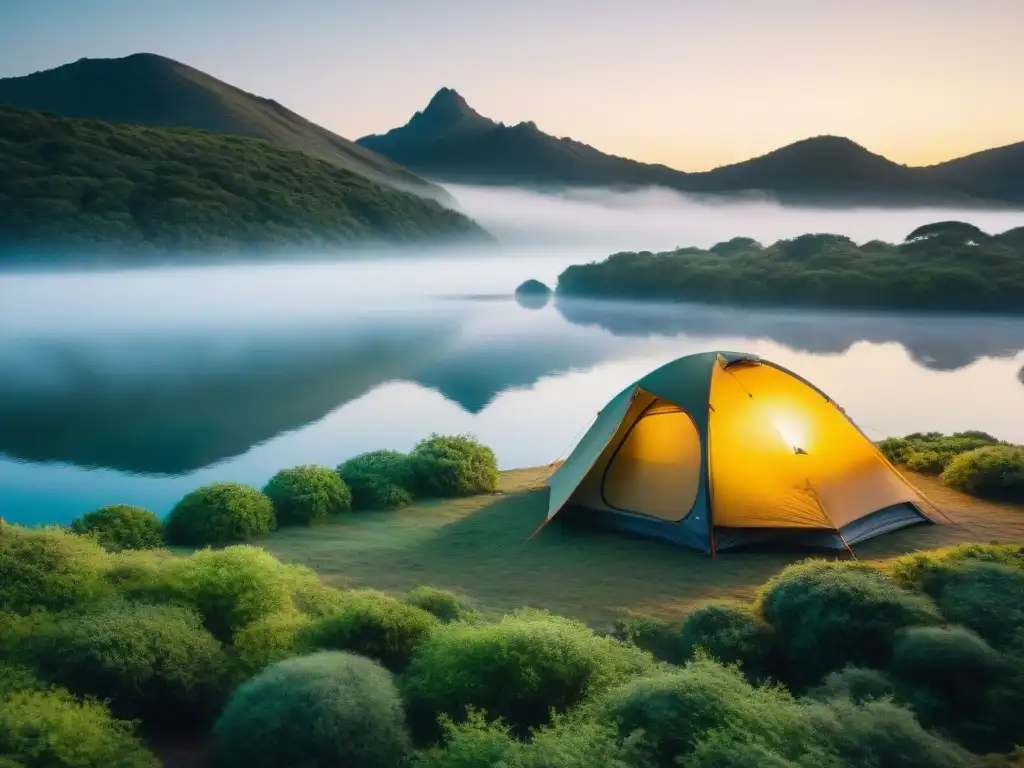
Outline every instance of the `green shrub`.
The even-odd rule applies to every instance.
[[[906,689],[905,698],[911,702],[918,717],[925,726],[943,730],[975,751],[1002,751],[1014,746],[1016,737],[1024,737],[1024,724],[1016,712],[1007,717],[1007,704],[1019,712],[1024,705],[1024,691],[999,691],[994,689],[1002,686],[1004,677],[1017,684],[1024,680],[1013,680],[1010,664],[975,633],[960,627],[923,627],[907,630],[895,646],[892,662],[892,674]]]
[[[106,550],[114,552],[127,549],[148,549],[159,548],[164,545],[162,525],[158,517],[150,511],[137,506],[118,504],[103,507],[88,513],[73,521],[70,529],[77,534],[92,534]]]
[[[642,765],[643,756],[636,744],[636,739],[619,740],[614,727],[583,717],[557,718],[550,726],[534,731],[529,742],[518,741],[504,724],[488,720],[479,711],[471,711],[466,721],[456,724],[446,720],[442,748],[435,748],[422,753],[414,763],[419,768],[482,768],[486,766],[500,766],[504,768],[635,768]]]
[[[414,486],[414,475],[409,455],[390,450],[379,450],[357,456],[338,466],[338,474],[351,490],[353,510],[395,509],[412,503],[411,490]]]
[[[651,670],[655,662],[648,654],[636,648],[596,634],[580,622],[526,610],[486,625],[450,624],[437,627],[419,647],[406,672],[404,682],[406,697],[415,725],[425,733],[432,733],[441,714],[461,722],[470,708],[482,709],[491,717],[502,718],[518,731],[548,722],[551,710],[564,711],[591,695],[632,676]]]
[[[342,652],[326,652],[279,662],[237,689],[213,729],[212,753],[215,766],[258,768],[291,765],[309,768],[351,766],[399,767],[412,751],[401,702],[390,674],[373,661]]]
[[[727,664],[738,663],[751,679],[761,679],[770,674],[774,652],[773,638],[769,627],[746,605],[728,601],[708,603],[697,608],[684,618],[679,633],[679,643],[684,658],[692,658],[698,648],[703,649],[713,658]]]
[[[262,617],[247,625],[235,633],[233,645],[237,655],[244,669],[250,673],[256,672],[273,663],[298,655],[309,650],[306,637],[312,621],[309,616],[299,613],[281,613]]]
[[[946,435],[939,433],[914,433],[901,438],[891,438],[880,441],[878,445],[883,454],[893,463],[905,465],[909,469],[926,474],[940,474],[956,456],[981,447],[1002,444],[994,437],[984,432],[976,431],[967,431]]]
[[[0,612],[0,659],[13,661],[21,657],[25,649],[32,641],[34,637],[48,630],[59,615],[43,611],[35,611],[24,615],[5,612]]]
[[[77,701],[63,690],[16,692],[0,702],[0,754],[27,768],[159,768],[160,762],[143,745],[134,733],[130,724],[113,719],[103,704],[87,701]]]
[[[452,592],[427,586],[420,586],[410,591],[406,596],[406,602],[430,613],[443,622],[448,623],[461,620],[476,615],[474,609]]]
[[[820,685],[809,693],[812,697],[822,700],[845,698],[857,704],[876,699],[895,698],[896,692],[892,680],[884,673],[878,670],[847,666],[842,669],[828,674]]]
[[[936,451],[913,451],[906,454],[905,463],[907,469],[924,474],[936,475],[941,473],[952,457],[948,455],[944,455]]]
[[[106,594],[110,591],[103,581],[103,575],[108,562],[106,553],[95,541],[58,528],[45,528],[33,529],[7,524],[0,520],[0,610],[23,614],[38,609],[63,610]]]
[[[1024,572],[1024,547],[1016,545],[996,544],[979,544],[973,543],[912,553],[893,559],[886,564],[886,570],[904,586],[921,590],[934,597],[938,594],[938,587],[945,575],[952,570],[959,570],[963,565],[975,562],[994,563],[1016,568]]]
[[[21,665],[0,661],[0,702],[8,695],[21,692],[43,690],[45,686],[30,668]]]
[[[36,669],[46,678],[67,688],[74,694],[93,696],[106,700],[115,716],[128,719],[141,718],[150,723],[175,724],[184,722],[199,723],[212,718],[221,705],[228,683],[228,661],[220,644],[204,630],[198,617],[186,609],[173,606],[156,606],[115,602],[83,613],[62,616],[50,627],[31,639],[28,651]]]
[[[263,549],[246,545],[238,545],[219,550],[204,550],[169,564],[152,590],[159,596],[191,606],[201,615],[208,630],[222,642],[230,642],[235,632],[264,617],[296,610],[304,597],[318,589],[319,582],[315,573],[307,568],[281,563]]]
[[[1024,502],[1024,446],[991,446],[974,450],[957,456],[946,467],[940,477],[942,484],[978,497],[1015,502]]]
[[[855,766],[867,768],[970,768],[974,758],[962,748],[924,729],[910,710],[886,700],[870,701],[858,706],[847,699],[836,699],[828,702],[805,705],[814,740],[833,755],[833,762],[819,764],[837,766]]]
[[[692,649],[684,648],[680,641],[680,624],[663,621],[649,616],[636,615],[616,620],[614,636],[629,642],[650,653],[656,658],[671,664],[682,664],[689,660]]]
[[[236,483],[217,483],[200,488],[185,495],[171,511],[165,522],[165,535],[169,544],[180,546],[200,546],[245,541],[275,528],[274,510],[270,499],[258,490]]]
[[[771,626],[786,660],[786,676],[788,681],[798,686],[816,682],[829,672],[850,664],[858,666],[885,667],[898,631],[913,625],[937,623],[940,619],[938,610],[928,598],[905,590],[890,577],[866,565],[817,560],[810,560],[786,568],[761,588],[759,599],[763,616]]]
[[[935,599],[941,611],[949,620],[972,629],[996,648],[1024,653],[1024,570],[994,563],[976,561],[963,563],[946,571],[935,585]]]
[[[422,495],[434,497],[459,497],[496,491],[498,482],[498,472],[496,458],[492,450],[467,435],[445,436],[434,434],[416,445],[410,455],[416,491]]]
[[[347,485],[336,472],[327,467],[312,465],[305,465],[279,471],[267,484],[263,491],[272,501],[278,525],[308,525],[333,515],[349,512],[352,508],[352,495]]]
[[[433,615],[419,608],[404,603],[393,597],[367,590],[350,592],[337,612],[321,617],[311,624],[307,632],[307,641],[312,647],[330,650],[346,650],[374,659],[393,671],[399,671],[405,668],[416,649],[439,623]]]
[[[713,732],[698,742],[693,752],[680,760],[677,765],[681,768],[804,768],[838,768],[829,756],[817,750],[794,760],[790,760],[759,742],[747,738],[732,731],[722,733]]]
[[[737,670],[706,659],[700,659],[680,669],[630,681],[602,696],[597,705],[601,718],[616,725],[622,737],[642,729],[645,745],[650,751],[652,764],[668,768],[694,751],[699,742],[714,732],[728,730],[749,738],[755,738],[772,748],[802,743],[810,736],[796,702],[781,689],[753,688]]]

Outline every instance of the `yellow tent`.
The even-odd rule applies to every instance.
[[[836,403],[807,381],[784,368],[751,355],[716,351],[677,359],[630,385],[611,401],[550,481],[549,521],[563,509],[591,517],[606,525],[711,551],[762,541],[783,538],[793,543],[840,548],[901,527],[930,520],[924,511],[924,499],[897,471]]]

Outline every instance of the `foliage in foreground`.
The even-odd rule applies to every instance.
[[[461,599],[455,594],[449,591],[427,586],[420,586],[412,590],[406,595],[405,602],[422,609],[433,615],[441,621],[446,623],[473,618],[477,614],[471,605]]]
[[[104,705],[96,702],[77,700],[65,691],[56,690],[22,691],[0,697],[0,766],[5,758],[13,765],[31,768],[159,768],[161,762],[145,748],[129,723],[113,719]]]
[[[137,506],[122,504],[103,506],[74,520],[70,527],[75,534],[92,534],[107,551],[119,551],[127,549],[151,549],[163,547],[164,543],[162,525],[159,519],[153,512]]]
[[[348,593],[339,608],[311,623],[306,631],[306,643],[315,648],[350,651],[375,660],[396,673],[406,667],[417,648],[440,622],[433,615],[422,609],[402,602],[391,596],[367,590]]]
[[[134,740],[130,726],[111,719],[108,710],[71,695],[107,697],[114,714],[140,717],[147,728],[179,729],[190,714],[194,724],[210,722],[232,688],[252,674],[256,681],[327,646],[386,660],[403,677],[398,693],[390,675],[372,660],[358,657],[387,682],[381,709],[357,710],[372,750],[391,746],[384,758],[350,759],[347,764],[377,764],[409,755],[404,709],[421,742],[417,763],[435,768],[505,765],[511,768],[782,766],[784,768],[968,766],[974,753],[1007,753],[1024,741],[1024,550],[1010,545],[976,544],[912,554],[877,565],[809,560],[785,569],[750,604],[714,601],[691,612],[682,622],[629,621],[626,641],[600,636],[578,622],[529,609],[498,619],[468,609],[450,592],[416,589],[405,601],[369,591],[339,591],[322,584],[310,570],[282,563],[251,545],[174,556],[164,550],[105,552],[95,540],[54,529],[31,530],[7,525],[0,532],[0,562],[8,579],[0,585],[0,700],[15,701],[17,723],[38,723],[48,684],[56,683],[73,689],[53,705],[57,721],[95,706],[116,732]],[[232,745],[248,739],[245,728],[269,730],[276,750],[322,750],[336,764],[343,758],[331,741],[351,725],[354,710],[348,693],[361,690],[319,669],[282,682],[294,696],[235,698],[233,720],[240,728],[221,745],[221,761],[245,763]],[[26,766],[94,766],[71,756],[25,759],[26,745],[1,750]],[[310,711],[327,713],[321,722],[332,724],[310,736]],[[303,711],[302,723],[277,708]],[[395,721],[371,712],[390,712],[398,701]],[[315,678],[317,684],[292,686],[292,680]],[[657,661],[635,642],[673,665]]]
[[[165,534],[169,544],[181,546],[201,546],[245,541],[274,529],[276,524],[271,500],[261,492],[247,486],[236,483],[215,483],[195,490],[185,495],[170,512],[165,523]]]
[[[352,495],[347,485],[336,472],[327,467],[312,465],[304,465],[293,468],[281,470],[268,482],[263,491],[272,502],[278,525],[307,525],[323,520],[332,515],[341,514],[352,510]]]
[[[749,238],[735,238],[706,250],[690,247],[662,253],[630,252],[616,253],[601,262],[569,266],[558,278],[557,293],[567,296],[735,303],[764,305],[849,307],[871,309],[929,309],[950,311],[1019,312],[1024,304],[1024,260],[1019,228],[994,237],[960,222],[944,222],[914,231],[900,245],[874,241],[858,245],[848,237],[832,234],[808,234],[764,246]]]
[[[242,686],[234,694],[213,729],[213,754],[215,766],[275,767],[285,765],[332,768],[337,765],[397,767],[411,754],[411,743],[406,728],[403,707],[391,675],[373,661],[343,652],[325,652],[278,662]]]
[[[928,597],[906,590],[890,577],[867,565],[820,560],[810,560],[787,568],[761,588],[758,601],[763,617],[771,627],[787,663],[787,681],[798,686],[818,681],[826,674],[850,664],[877,667],[886,666],[899,631],[908,627],[938,623],[941,619],[938,609]]]
[[[183,129],[165,129],[64,118],[52,114],[0,106],[0,241],[8,245],[86,248],[100,244],[123,246],[135,256],[148,250],[246,250],[268,246],[327,246],[373,238],[399,242],[483,234],[475,222],[435,202],[374,183],[366,178],[300,152],[286,150],[261,140]]]
[[[177,725],[211,721],[222,701],[230,680],[229,661],[220,644],[204,630],[198,616],[185,608],[114,602],[82,612],[58,617],[39,632],[24,639],[19,653],[45,678],[83,696],[94,696],[107,701],[114,715],[127,719],[143,718],[146,722]]]
[[[420,731],[430,733],[442,714],[457,721],[467,718],[470,709],[481,709],[494,717],[501,717],[521,732],[549,721],[552,710],[562,713],[595,693],[654,668],[654,660],[640,649],[600,636],[581,623],[536,611],[523,611],[484,625],[448,624],[435,629],[420,646],[406,671],[403,686],[412,719]]]
[[[620,623],[619,630],[624,637],[663,660],[675,664],[682,664],[693,659],[701,652],[725,664],[739,664],[751,680],[764,679],[772,673],[775,666],[776,649],[771,629],[751,607],[735,601],[711,601],[692,610],[679,624],[668,624],[643,617],[633,617]]]
[[[107,561],[105,551],[92,539],[75,535],[59,528],[28,528],[7,524],[0,518],[0,612],[23,614],[39,609],[62,610],[70,608],[108,592],[103,576]]]
[[[181,604],[193,609],[200,615],[207,630],[222,642],[231,642],[235,634],[252,623],[273,615],[299,612],[318,616],[340,604],[340,594],[322,585],[314,572],[304,567],[284,564],[262,549],[244,544],[219,550],[202,550],[187,558],[169,558],[144,562],[122,572],[122,589],[128,597],[142,601]]]

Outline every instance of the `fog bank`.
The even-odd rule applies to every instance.
[[[919,225],[951,219],[969,222],[992,234],[1024,225],[1024,211],[940,208],[862,208],[812,209],[783,206],[768,200],[749,200],[733,202],[705,202],[667,189],[649,188],[626,192],[603,189],[578,189],[548,194],[517,188],[452,185],[445,185],[466,212],[507,246],[529,246],[543,248],[582,247],[593,248],[603,256],[619,250],[665,250],[680,246],[706,247],[737,236],[753,237],[765,244],[802,234],[824,232],[845,235],[859,242],[877,239],[898,242]]]

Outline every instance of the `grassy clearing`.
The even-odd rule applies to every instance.
[[[483,608],[500,612],[528,604],[606,627],[625,611],[665,618],[684,616],[696,603],[713,598],[751,599],[756,588],[787,565],[808,556],[807,551],[729,552],[715,559],[671,545],[612,532],[553,524],[531,541],[526,540],[545,516],[547,496],[544,467],[502,472],[497,494],[451,500],[422,502],[398,511],[352,514],[315,527],[283,529],[257,542],[283,561],[309,566],[333,586],[374,588],[398,593],[425,584],[461,593]],[[935,515],[940,525],[917,526],[875,539],[856,548],[860,559],[883,559],[916,550],[973,541],[1024,542],[1024,506],[983,502],[941,486],[935,478],[911,474],[910,479],[937,504],[948,519]]]

